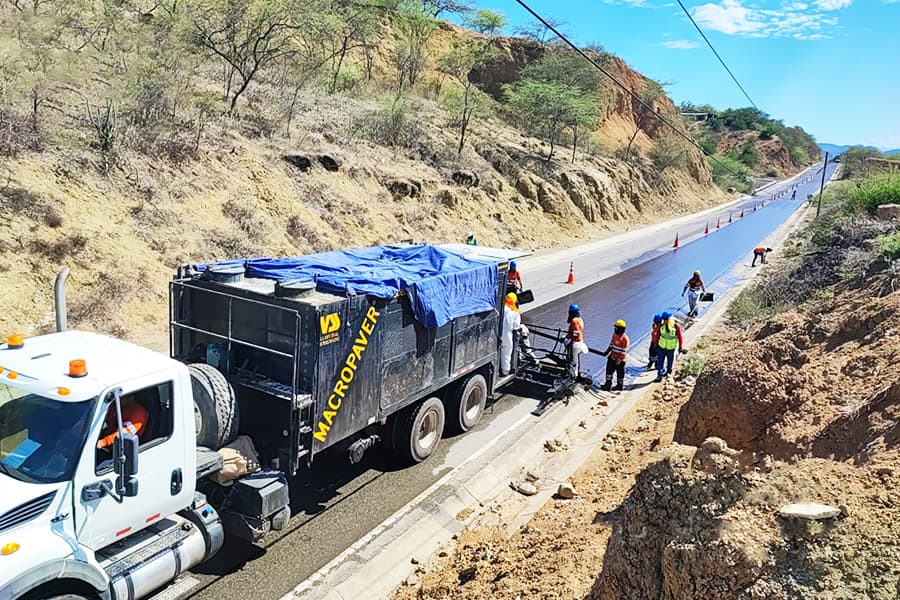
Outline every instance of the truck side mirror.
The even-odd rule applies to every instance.
[[[114,443],[114,457],[113,462],[114,470],[118,476],[116,482],[116,492],[122,497],[132,497],[138,494],[138,481],[136,477],[138,465],[139,439],[137,435],[130,433],[122,433]]]

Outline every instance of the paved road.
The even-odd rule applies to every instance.
[[[805,199],[808,194],[817,191],[821,176],[821,163],[809,168],[789,180],[722,208],[712,209],[666,222],[617,235],[567,251],[526,258],[519,260],[526,286],[534,291],[536,300],[530,309],[596,283],[638,263],[670,252],[677,233],[682,246],[703,234],[708,223],[710,230],[710,236],[724,234],[728,227],[734,227],[741,219],[742,211],[746,220],[752,217],[760,222],[756,215],[768,207],[773,194],[786,189],[786,199],[790,198],[790,190],[794,185],[798,185],[797,200]],[[575,286],[568,286],[566,282],[570,262],[574,262]],[[835,165],[830,163],[827,176],[833,172]],[[721,223],[721,230],[716,230],[717,221]]]
[[[360,465],[350,466],[342,455],[323,458],[307,476],[292,483],[293,517],[285,531],[269,536],[258,546],[230,540],[219,556],[195,570],[192,576],[200,582],[185,598],[212,600],[237,598],[276,599],[285,594],[468,457],[503,432],[524,421],[536,403],[530,399],[508,396],[501,398],[473,432],[443,441],[436,455],[427,462],[408,469],[394,470],[387,452],[372,451]],[[613,319],[624,318],[632,323],[633,338],[639,337],[640,323],[661,308],[678,306],[682,284],[696,267],[703,270],[710,280],[749,255],[749,250],[780,224],[801,202],[779,199],[750,215],[754,203],[761,203],[761,197],[736,206],[732,212],[744,209],[746,218],[672,252],[667,227],[656,227],[621,240],[610,240],[608,246],[585,253],[575,263],[585,279],[627,268],[594,286],[576,291],[558,280],[568,264],[569,256],[558,258],[554,264],[543,257],[530,272],[522,262],[529,283],[541,300],[557,298],[526,313],[526,321],[564,324],[566,306],[574,300],[583,306],[589,344],[605,347]],[[702,233],[706,216],[679,222],[682,239]],[[813,183],[801,185],[796,197],[805,198]],[[792,184],[772,188],[770,194]]]

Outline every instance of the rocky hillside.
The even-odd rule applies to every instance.
[[[670,138],[630,98],[601,81],[579,89],[577,107],[590,107],[589,118],[544,125],[512,107],[505,84],[515,83],[522,70],[559,51],[526,39],[500,37],[488,26],[477,33],[407,11],[361,15],[324,2],[310,2],[303,11],[280,11],[281,4],[250,2],[235,15],[218,14],[215,2],[161,3],[150,9],[127,1],[116,14],[100,11],[95,3],[50,0],[29,6],[13,3],[0,7],[0,38],[15,59],[0,89],[5,102],[0,110],[0,198],[3,301],[2,329],[30,332],[50,322],[52,278],[61,266],[71,267],[72,322],[78,324],[164,347],[167,281],[179,263],[258,255],[283,255],[404,240],[460,241],[472,230],[483,243],[535,249],[576,242],[705,207],[724,199],[699,152]],[[652,83],[613,56],[597,53],[627,83],[639,91]],[[261,54],[245,54],[260,22],[274,26]],[[537,84],[573,92],[576,82],[534,80]],[[659,110],[675,116],[673,104],[663,96],[653,101]],[[221,39],[220,20],[232,18],[231,39]],[[460,144],[461,117],[468,114],[465,140]]]

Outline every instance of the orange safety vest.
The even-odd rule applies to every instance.
[[[136,403],[122,409],[122,414],[123,428],[126,432],[139,435],[144,431],[146,424],[149,419],[149,412],[141,405]],[[106,423],[106,425],[100,439],[97,444],[97,448],[106,448],[111,446],[118,434],[115,416],[115,408],[113,406],[107,416],[107,421],[112,416],[112,423]]]
[[[694,290],[705,287],[701,278],[696,276],[694,276],[687,282],[687,286],[692,290]]]
[[[609,358],[616,361],[625,361],[627,352],[629,345],[629,339],[627,334],[613,334],[609,347],[610,351]]]
[[[764,247],[758,247],[754,249],[754,253],[758,255],[761,255],[765,254],[766,250],[766,248]]]
[[[574,342],[582,342],[584,338],[584,327],[583,320],[579,317],[575,317],[569,322],[568,335],[568,339]]]
[[[519,271],[511,271],[513,270],[507,272],[507,285],[511,286],[517,283],[521,284],[521,276]]]

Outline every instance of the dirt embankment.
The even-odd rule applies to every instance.
[[[377,85],[348,94],[303,89],[295,101],[290,132],[284,132],[273,100],[278,92],[270,79],[262,78],[249,88],[236,116],[210,117],[204,127],[180,137],[144,139],[146,133],[121,124],[119,145],[108,174],[101,174],[99,153],[91,143],[92,129],[82,118],[83,100],[59,96],[55,105],[65,117],[41,151],[29,151],[5,158],[0,168],[0,256],[0,284],[6,292],[0,304],[2,330],[31,332],[50,321],[52,279],[61,266],[71,267],[72,325],[121,335],[158,347],[165,347],[167,283],[177,264],[259,255],[287,255],[412,239],[435,242],[462,241],[471,230],[483,244],[536,249],[582,240],[707,207],[726,198],[713,184],[706,163],[694,156],[684,169],[670,169],[662,177],[640,151],[629,163],[616,158],[614,152],[635,127],[633,110],[626,104],[614,103],[602,128],[571,159],[570,150],[545,163],[546,142],[528,136],[499,117],[480,116],[473,121],[464,152],[458,156],[455,120],[424,83],[407,98],[402,114],[394,113]],[[472,35],[448,24],[435,35],[432,55],[422,82],[443,78],[445,88],[454,84],[435,70],[437,57],[453,35]],[[377,77],[390,82],[390,40],[373,54]],[[504,40],[510,56],[522,54],[529,41]],[[653,124],[638,135],[636,147],[646,152]],[[637,83],[643,78],[616,59],[619,70]]]
[[[461,536],[457,550],[417,574],[419,580],[398,590],[397,598],[566,598],[691,600],[696,599],[850,599],[896,600],[900,595],[900,343],[895,324],[900,318],[900,292],[895,292],[896,272],[873,251],[874,236],[896,228],[894,224],[862,218],[849,221],[826,236],[813,228],[810,237],[826,244],[817,250],[796,242],[762,272],[771,285],[793,285],[782,298],[798,308],[770,318],[760,317],[748,327],[726,323],[691,352],[713,356],[694,385],[664,383],[623,420],[573,480],[580,495],[571,500],[553,499],[510,539],[493,529],[476,529]],[[795,502],[815,502],[838,508],[839,516],[817,521],[781,517],[780,508]]]
[[[717,135],[716,154],[739,156],[745,151],[754,153],[756,159],[751,169],[756,175],[774,177],[791,175],[799,171],[803,166],[794,163],[788,148],[777,136],[765,139],[756,131],[727,131]]]

